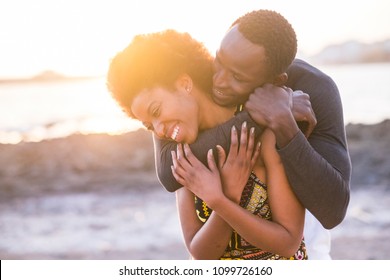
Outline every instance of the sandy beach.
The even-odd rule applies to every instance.
[[[177,215],[174,194],[166,192],[157,180],[154,169],[152,138],[149,132],[141,130],[118,136],[100,135],[73,135],[65,138],[13,145],[0,145],[0,239],[0,259],[189,259],[183,243]],[[390,161],[390,120],[372,125],[350,124],[346,127],[353,169],[351,189],[351,200],[347,215],[342,224],[332,230],[332,258],[337,259],[390,259]]]

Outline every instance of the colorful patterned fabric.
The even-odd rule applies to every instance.
[[[237,232],[233,231],[230,241],[224,253],[220,259],[225,259],[262,260],[307,260],[308,258],[306,251],[304,240],[303,238],[300,246],[295,255],[288,258],[262,250],[253,246],[242,238]],[[246,209],[252,213],[264,219],[271,220],[272,218],[271,210],[268,201],[267,186],[257,178],[253,171],[242,193],[240,204],[240,206]],[[195,196],[195,203],[197,215],[200,220],[205,223],[211,214],[212,210],[206,204],[206,203],[199,198]]]

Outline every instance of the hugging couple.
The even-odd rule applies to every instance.
[[[277,12],[268,10],[256,10],[241,16],[228,29],[214,58],[203,45],[188,34],[170,30],[135,36],[129,45],[112,58],[107,76],[107,85],[113,97],[129,117],[139,120],[153,133],[157,176],[165,189],[176,194],[179,218],[186,247],[192,259],[330,259],[330,230],[344,219],[349,202],[351,169],[340,97],[337,87],[331,78],[305,61],[296,58],[297,42],[295,31],[287,20]]]

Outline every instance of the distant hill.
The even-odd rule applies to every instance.
[[[368,44],[356,41],[349,41],[342,44],[328,46],[322,51],[318,54],[309,58],[313,63],[326,64],[335,64],[358,63],[375,63],[390,62],[390,39],[379,42]]]
[[[40,80],[38,81],[47,80],[59,80],[66,79],[67,77],[61,74],[51,70],[47,70],[47,71],[42,72],[39,74],[31,78],[31,80]]]
[[[67,76],[51,70],[46,70],[32,77],[20,78],[0,79],[0,83],[21,83],[42,82],[55,82],[59,81],[76,80],[87,79],[96,78],[92,76],[74,76],[76,77]]]

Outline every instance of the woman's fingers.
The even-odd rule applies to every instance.
[[[185,169],[186,168],[187,168],[190,163],[187,158],[186,152],[183,150],[183,146],[180,142],[177,146],[177,151],[176,149],[177,157],[177,161],[180,166]],[[187,152],[188,154],[188,151]]]
[[[218,145],[217,145],[216,149],[217,147],[218,159],[218,165],[219,169],[221,169],[225,163],[226,159],[226,153],[222,146]]]
[[[209,169],[213,172],[218,170],[215,160],[213,153],[213,150],[211,149],[210,148],[207,154],[208,165]]]
[[[241,129],[240,143],[239,148],[239,152],[245,153],[247,149],[248,136],[247,129],[247,121],[243,122]]]
[[[238,143],[238,139],[237,130],[235,126],[232,126],[231,133],[231,142],[229,152],[229,154],[236,155],[238,152],[238,147],[239,147]]]
[[[186,173],[185,172],[185,171],[181,166],[177,160],[177,155],[175,151],[171,151],[172,159],[172,163],[173,163],[171,167],[172,173],[174,177],[177,181],[179,183],[182,185],[186,184],[185,183],[185,181],[181,175]]]
[[[174,177],[178,183],[184,186],[185,185],[185,181],[176,171],[174,166],[172,164],[171,167],[172,173]]]
[[[172,159],[172,164],[173,162],[172,168],[174,172],[173,174],[176,180],[178,180],[178,176],[182,178],[185,178],[188,170],[191,168],[191,165],[187,159],[185,155],[184,157],[185,152],[183,151],[183,147],[182,143],[177,145],[176,153],[173,151],[171,151]],[[178,182],[182,184],[182,183],[178,181]]]
[[[247,152],[247,157],[250,158],[251,158],[254,152],[255,140],[255,129],[253,126],[250,130],[249,136],[248,145],[246,152]]]

